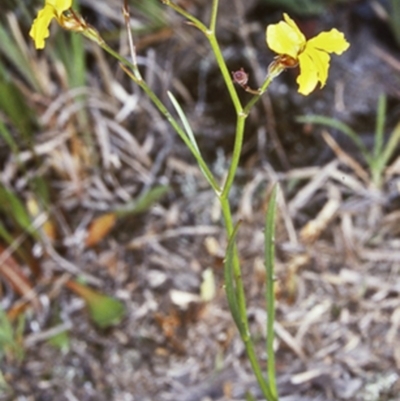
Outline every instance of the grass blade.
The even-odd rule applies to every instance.
[[[240,223],[238,223],[235,228],[229,240],[225,258],[224,269],[224,276],[225,288],[228,304],[233,318],[240,333],[243,334],[244,327],[240,315],[239,306],[236,293],[236,282],[234,277],[233,264],[236,240],[236,237]]]
[[[172,93],[168,91],[168,95],[174,107],[180,118],[186,134],[193,146],[199,155],[200,153],[194,134],[192,130],[189,122],[183,110],[176,99]]]
[[[383,146],[384,134],[384,130],[386,118],[386,96],[383,94],[381,94],[378,99],[377,116],[375,134],[374,152],[374,156],[375,162],[380,157],[382,152]]]
[[[276,206],[276,201],[278,188],[278,184],[275,184],[270,197],[265,220],[265,253],[266,285],[266,294],[265,292],[267,311],[267,338],[268,374],[269,387],[274,398],[278,399],[277,391],[275,365],[275,356],[273,347],[274,333],[275,310],[274,273],[275,249],[275,228]]]
[[[372,166],[373,160],[368,150],[356,132],[350,127],[346,124],[339,121],[333,118],[323,116],[315,115],[309,115],[307,116],[301,116],[296,118],[296,121],[302,123],[307,123],[324,125],[331,128],[336,129],[340,131],[351,139],[359,149],[369,166]]]
[[[129,215],[133,215],[145,212],[147,210],[162,198],[170,189],[168,186],[160,185],[150,189],[141,195],[139,198],[132,201],[121,207],[114,209],[113,211],[119,218],[124,217]]]

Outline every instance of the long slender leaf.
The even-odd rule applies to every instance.
[[[383,147],[384,134],[384,130],[386,117],[386,98],[385,94],[381,94],[378,100],[377,114],[375,134],[374,153],[374,159],[380,158]]]
[[[278,189],[278,184],[275,184],[269,200],[265,221],[265,253],[266,285],[266,294],[265,292],[267,311],[267,338],[268,376],[269,384],[272,395],[277,399],[277,391],[275,365],[275,356],[273,347],[274,333],[275,310],[274,273],[275,251],[275,228],[276,206],[277,193]]]
[[[14,239],[13,237],[8,231],[1,221],[0,222],[0,237],[10,245],[11,245]]]
[[[10,132],[7,128],[5,124],[1,121],[0,122],[0,135],[4,140],[10,148],[14,154],[18,154],[19,150],[18,146],[15,141]]]
[[[399,145],[400,141],[400,123],[398,123],[395,128],[394,128],[386,145],[381,155],[381,160],[384,166],[386,166],[392,156]]]
[[[128,215],[132,215],[141,213],[147,210],[164,196],[168,192],[170,188],[167,186],[157,186],[150,189],[142,195],[137,199],[130,203],[114,210],[113,212],[119,217],[123,217]]]
[[[255,397],[250,393],[248,391],[245,396],[246,396],[246,401],[256,401]]]
[[[397,0],[391,0],[391,6],[390,19],[389,19],[391,26],[393,32],[395,37],[398,44],[400,44],[400,2]]]
[[[236,293],[236,285],[233,268],[233,264],[237,232],[239,227],[239,222],[235,228],[229,240],[228,246],[227,248],[224,266],[224,274],[225,288],[228,304],[233,318],[240,333],[243,334],[244,329],[240,314],[239,306]]]
[[[35,124],[34,117],[26,101],[26,97],[24,97],[16,85],[10,80],[0,74],[0,110],[2,110],[9,120],[18,130],[27,142],[31,142],[34,125]]]
[[[9,214],[10,216],[22,229],[31,234],[36,235],[35,231],[32,226],[30,217],[25,207],[18,197],[11,191],[6,188],[2,185],[0,185],[0,207],[4,212]]]
[[[193,132],[191,128],[190,124],[183,110],[176,99],[172,93],[168,91],[168,95],[174,107],[180,118],[184,128],[185,132],[193,146],[196,150],[199,155],[200,153],[199,148]]]
[[[32,69],[29,61],[21,50],[16,42],[5,28],[0,23],[0,54],[2,54],[12,63],[14,67],[31,85],[36,91],[40,92],[40,86],[38,82]]]
[[[307,116],[301,116],[296,118],[296,121],[303,123],[321,124],[338,130],[348,136],[355,144],[359,149],[363,155],[369,166],[372,166],[373,160],[368,150],[356,132],[350,127],[348,125],[333,118],[317,115],[309,115]]]
[[[91,318],[96,325],[101,328],[106,328],[119,323],[122,320],[126,313],[126,308],[122,302],[114,298],[104,294],[76,281],[71,280],[66,283],[66,285],[69,289],[82,297],[85,301]]]

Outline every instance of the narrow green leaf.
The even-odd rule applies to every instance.
[[[157,202],[171,189],[167,186],[157,186],[150,189],[142,195],[137,199],[121,207],[114,210],[114,213],[119,217],[123,217],[129,215],[133,215],[145,212],[147,210]]]
[[[4,311],[0,306],[0,361],[5,355],[10,354],[17,358],[17,359],[22,360],[24,355],[24,350],[18,340],[22,338],[22,333],[25,326],[25,319],[24,314],[20,316],[17,323],[17,327],[15,329]]]
[[[214,189],[215,187],[215,181],[213,177],[210,172],[205,169],[200,161],[204,161],[199,148],[194,134],[192,130],[189,122],[183,110],[176,99],[172,93],[168,91],[168,95],[175,109],[178,114],[183,126],[183,131],[177,133],[181,136],[185,135],[188,140],[189,141],[185,141],[185,138],[182,138],[191,151],[198,162],[200,168],[204,176],[209,182]]]
[[[126,311],[122,302],[112,297],[103,294],[75,281],[70,281],[66,284],[68,288],[80,296],[85,300],[89,314],[93,322],[100,328],[106,328],[119,323],[125,315]]]
[[[400,2],[397,0],[391,0],[391,10],[389,18],[390,18],[389,21],[393,32],[397,42],[397,44],[400,44]]]
[[[1,370],[0,371],[0,397],[4,397],[5,396],[7,400],[7,393],[12,391],[12,387],[8,384]],[[11,397],[11,394],[10,395]]]
[[[226,253],[224,267],[224,274],[225,288],[228,304],[233,318],[240,333],[243,334],[244,329],[240,314],[239,306],[236,293],[236,281],[234,276],[233,265],[235,246],[236,242],[235,241],[237,233],[239,226],[239,222],[235,228],[233,232],[229,241]]]
[[[3,54],[8,61],[12,63],[14,68],[27,80],[36,91],[40,91],[40,87],[32,69],[29,61],[19,47],[17,43],[4,26],[5,25],[0,24],[0,54]]]
[[[91,318],[95,324],[101,328],[106,328],[112,325],[118,324],[122,319],[126,313],[124,305],[118,300],[111,297],[106,296],[102,294],[95,294],[97,295],[92,295],[91,299],[86,298],[87,303]]]
[[[30,108],[26,103],[26,99],[16,85],[10,80],[0,76],[0,109],[5,114],[12,125],[16,127],[16,128],[27,142],[31,142],[35,123],[33,114]],[[12,146],[9,138],[6,138],[10,146]],[[4,129],[1,130],[4,136]]]
[[[398,123],[395,127],[391,133],[388,141],[381,155],[381,162],[383,166],[386,166],[389,161],[398,147],[400,143],[400,123]]]
[[[266,299],[267,315],[267,339],[268,375],[269,387],[274,398],[277,399],[277,391],[275,365],[275,356],[273,347],[274,333],[275,309],[275,298],[274,285],[275,279],[274,274],[275,252],[275,228],[276,206],[277,193],[278,189],[278,184],[275,184],[270,197],[265,220],[265,255],[266,281],[266,291],[265,295]]]
[[[46,208],[48,208],[51,202],[50,195],[50,191],[49,184],[48,180],[47,180],[41,176],[37,176],[33,177],[30,183],[32,189],[36,196],[40,201],[42,206]]]
[[[328,117],[317,115],[308,115],[306,116],[301,116],[296,118],[296,121],[302,123],[308,123],[324,125],[338,130],[349,137],[355,144],[363,155],[369,166],[371,166],[373,162],[372,156],[356,132],[350,127],[346,124],[335,119]]]
[[[7,348],[13,347],[14,345],[14,335],[12,326],[9,320],[8,319],[6,314],[0,306],[0,358],[6,352]]]
[[[9,214],[19,226],[21,228],[32,235],[37,236],[37,234],[32,226],[32,223],[29,215],[25,207],[18,197],[11,191],[6,188],[2,185],[0,185],[0,209]]]
[[[10,148],[12,152],[16,155],[18,154],[19,150],[17,143],[14,140],[14,139],[4,123],[1,120],[0,123],[0,135],[4,140]]]
[[[63,352],[67,352],[70,348],[70,338],[69,334],[67,330],[65,330],[49,338],[48,342],[54,347],[62,351]]]
[[[172,93],[168,91],[168,95],[175,109],[178,114],[184,128],[184,130],[187,136],[198,154],[200,154],[200,152],[194,134],[192,130],[189,122],[183,110],[176,99]]]
[[[267,3],[272,6],[277,6],[285,10],[286,8],[290,12],[298,14],[307,16],[312,15],[317,15],[322,13],[325,11],[326,7],[325,1],[321,0],[263,0]]]
[[[0,237],[10,245],[11,245],[14,240],[13,236],[12,236],[0,220]]]
[[[383,147],[384,135],[384,130],[386,118],[386,107],[387,103],[385,94],[380,94],[378,101],[377,114],[375,134],[374,153],[374,160],[376,161],[377,158],[380,158]]]
[[[246,401],[256,401],[255,397],[249,392],[246,392],[245,398],[246,396]]]

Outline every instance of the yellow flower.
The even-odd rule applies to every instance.
[[[283,14],[285,20],[267,27],[266,32],[266,40],[269,48],[278,54],[277,58],[273,63],[273,70],[282,70],[289,67],[293,67],[299,64],[300,69],[300,73],[297,79],[299,86],[298,92],[306,96],[313,91],[320,81],[321,89],[325,84],[327,80],[330,60],[330,53],[342,54],[350,45],[346,40],[343,33],[334,28],[328,32],[323,32],[311,39],[307,40],[296,24],[287,14]]]
[[[55,18],[61,26],[64,26],[66,21],[63,13],[70,8],[72,4],[72,0],[45,0],[44,8],[40,10],[36,18],[33,23],[29,34],[34,40],[36,49],[43,49],[45,45],[45,40],[49,35],[49,26],[53,18]]]

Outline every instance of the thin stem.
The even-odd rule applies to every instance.
[[[384,164],[385,166],[389,161],[397,147],[400,141],[400,123],[398,123],[395,128],[394,128],[386,145],[384,150],[383,151],[381,156],[383,165]]]
[[[384,133],[386,114],[386,97],[383,93],[379,97],[378,102],[377,113],[375,133],[375,139],[373,155],[374,161],[378,158],[380,158],[383,146],[384,138]]]
[[[237,119],[235,137],[235,141],[234,146],[233,153],[227,177],[222,191],[221,198],[228,198],[236,173],[237,169],[240,159],[243,142],[245,123],[247,116],[244,114],[240,114]]]
[[[218,10],[219,0],[213,0],[211,12],[211,15],[209,29],[211,32],[215,32],[216,30],[216,26],[217,16]]]
[[[274,336],[275,308],[275,293],[274,289],[275,279],[274,275],[275,255],[275,224],[278,185],[276,183],[269,199],[265,222],[265,257],[266,281],[266,289],[265,293],[267,313],[267,339],[266,343],[268,374],[268,383],[272,394],[276,399],[278,394],[276,381],[275,358],[275,353],[273,348]]]
[[[236,113],[238,116],[243,113],[243,108],[232,79],[231,74],[228,69],[224,58],[218,42],[214,31],[207,31],[206,35],[212,48],[214,54],[229,93],[235,109]]]
[[[242,113],[242,106],[234,85],[229,71],[227,67],[215,34],[215,28],[218,6],[218,0],[213,0],[210,28],[209,30],[201,21],[194,17],[172,1],[168,0],[162,0],[162,2],[173,9],[181,15],[188,19],[195,26],[205,34],[208,39],[211,46],[217,62],[223,76],[226,85],[235,108],[237,114]]]
[[[272,394],[270,387],[263,375],[257,359],[257,356],[253,344],[250,340],[250,338],[246,339],[242,337],[242,341],[244,342],[247,354],[255,376],[263,394],[267,401],[277,401],[277,397]]]
[[[128,0],[124,0],[123,13],[126,29],[128,36],[128,40],[130,52],[132,60],[132,64],[134,67],[132,70],[134,74],[137,79],[142,80],[142,77],[139,70],[137,61],[136,48],[133,40],[132,33],[130,25],[130,13],[129,9]]]
[[[201,31],[205,34],[207,34],[208,28],[199,20],[182,8],[176,4],[172,1],[168,0],[161,0],[164,4],[168,6],[187,19],[195,26]]]
[[[100,45],[103,49],[116,59],[123,65],[127,67],[131,70],[133,71],[138,70],[138,66],[132,63],[111,48],[107,43],[104,42],[100,44]],[[144,82],[140,74],[137,77],[135,72],[134,80],[137,84],[141,86]]]
[[[266,91],[269,85],[274,78],[268,75],[264,82],[258,91],[257,95],[254,96],[245,107],[243,111],[238,114],[235,137],[235,141],[233,153],[231,163],[229,169],[227,178],[223,189],[221,197],[227,197],[230,191],[236,173],[240,158],[243,141],[244,131],[245,125],[245,121],[251,109]]]
[[[375,133],[375,140],[373,152],[372,157],[372,162],[370,167],[373,179],[375,186],[379,188],[381,184],[382,172],[386,165],[383,161],[382,155],[383,155],[384,130],[385,126],[386,112],[386,95],[381,94],[378,100],[377,115]]]
[[[400,123],[398,123],[395,128],[394,128],[386,145],[381,153],[379,160],[379,165],[374,168],[373,173],[373,180],[376,187],[380,189],[382,182],[382,174],[385,167],[389,161],[399,144],[400,140]]]
[[[253,97],[246,105],[244,108],[244,114],[248,114],[253,106],[259,101],[261,97],[265,92],[270,84],[274,78],[274,76],[270,75],[268,75],[265,80],[264,82],[258,91],[258,94]]]
[[[243,282],[241,276],[241,272],[238,254],[236,247],[235,250],[233,260],[233,273],[235,277],[237,297],[240,315],[242,318],[244,330],[248,333],[249,330],[247,318],[247,313],[245,295],[243,286]],[[231,210],[229,200],[225,197],[220,197],[220,202],[223,215],[227,233],[229,239],[233,233],[234,228]]]

